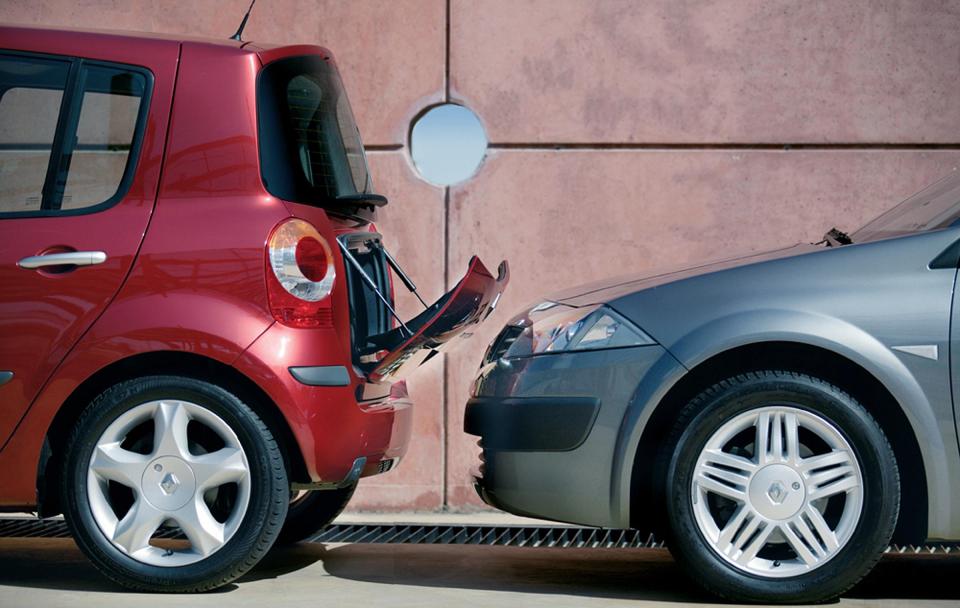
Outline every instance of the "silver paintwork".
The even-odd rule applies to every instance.
[[[928,534],[931,539],[960,538],[960,510],[951,507],[960,497],[960,458],[952,403],[950,359],[942,356],[935,361],[892,349],[905,343],[933,345],[943,352],[951,348],[951,314],[956,268],[930,269],[930,262],[960,238],[960,229],[954,228],[879,241],[836,247],[799,246],[753,257],[617,285],[566,299],[566,303],[579,305],[603,300],[639,325],[670,352],[689,371],[714,356],[742,345],[773,341],[801,343],[830,350],[855,363],[879,380],[899,403],[920,446],[928,488]],[[630,467],[644,426],[655,408],[638,402],[631,407],[615,448],[620,457],[620,469],[615,472],[612,512],[622,524],[629,511]]]
[[[848,542],[857,526],[863,505],[862,474],[853,449],[840,431],[821,417],[799,408],[772,406],[749,410],[726,422],[710,436],[696,462],[690,490],[696,524],[712,550],[737,569],[760,576],[780,578],[799,575],[821,567],[836,555]],[[746,430],[753,432],[752,458],[732,453],[728,446]],[[720,528],[717,524],[717,505],[707,499],[710,494],[723,497],[736,505],[736,509]],[[829,452],[812,453],[800,440],[798,429],[809,430],[830,448]],[[787,544],[796,557],[790,559],[773,559],[760,553],[764,548]],[[833,499],[842,503],[840,515],[832,525],[823,517],[828,501]]]
[[[933,360],[935,361],[939,359],[939,349],[937,345],[905,345],[901,346],[892,346],[893,349],[901,352],[918,356]]]
[[[87,492],[90,510],[101,532],[119,550],[140,562],[156,566],[175,567],[194,563],[211,555],[224,546],[236,533],[248,507],[251,481],[249,464],[237,436],[224,420],[204,407],[184,401],[164,400],[141,404],[127,411],[110,424],[98,440],[90,460],[87,479]],[[225,445],[219,450],[201,455],[191,454],[187,439],[187,425],[195,420],[217,434]],[[129,432],[150,419],[154,422],[154,451],[147,456],[124,448],[123,443]],[[151,536],[164,524],[178,525],[190,542],[187,549],[162,548],[150,544]],[[215,519],[208,505],[220,487],[230,483],[237,484],[237,495],[228,517],[222,523]],[[132,489],[135,502],[121,519],[114,512],[109,486],[110,480]]]
[[[74,251],[76,252],[53,253],[26,257],[18,261],[18,267],[25,269],[35,269],[52,266],[86,266],[102,264],[106,261],[107,257],[106,253],[101,251]]]
[[[626,390],[624,376],[596,378],[581,366],[599,369],[582,354],[558,354],[553,371],[542,368],[548,364],[504,360],[484,366],[475,387],[477,395],[580,394],[600,397],[602,405],[593,429],[580,449],[557,455],[501,452],[487,455],[492,482],[504,504],[524,513],[570,522],[621,528],[630,526],[632,473],[641,436],[654,411],[673,386],[702,363],[733,348],[763,342],[791,342],[827,349],[860,366],[885,386],[901,408],[920,447],[924,471],[902,471],[901,475],[925,475],[928,494],[928,539],[960,539],[960,457],[952,395],[960,391],[960,305],[953,305],[956,268],[930,268],[930,262],[960,239],[960,228],[945,229],[838,247],[802,245],[639,278],[621,278],[568,290],[548,298],[573,307],[606,303],[648,333],[660,345],[629,349],[636,357],[617,363],[633,375]],[[934,358],[896,348],[923,345],[922,354],[938,353]],[[537,377],[524,378],[532,367],[541,372]],[[569,386],[568,392],[556,392],[559,385]]]
[[[533,452],[487,451],[484,481],[496,489],[497,496],[510,511],[533,514],[541,518],[606,527],[630,527],[613,525],[611,493],[612,483],[611,471],[621,468],[613,449],[629,403],[633,402],[638,387],[663,385],[662,378],[679,377],[683,369],[661,346],[653,345],[606,350],[570,352],[509,360],[502,359],[484,367],[477,388],[477,394],[493,397],[547,397],[552,395],[591,396],[600,398],[601,405],[592,429],[582,444],[574,450],[559,452]]]

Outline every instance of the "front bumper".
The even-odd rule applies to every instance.
[[[343,358],[342,344],[334,329],[294,329],[275,323],[233,364],[238,370],[256,383],[278,407],[291,431],[301,455],[306,469],[304,478],[291,480],[298,486],[327,487],[331,484],[341,484],[346,480],[382,473],[393,468],[405,454],[410,440],[412,424],[412,405],[404,382],[377,384],[367,384]],[[358,475],[355,467],[360,458],[364,459]],[[347,375],[332,373],[342,367]]]
[[[485,366],[477,380],[465,414],[465,432],[481,437],[482,463],[473,476],[479,496],[490,505],[516,514],[596,526],[618,526],[621,522],[615,511],[616,448],[627,411],[634,403],[640,384],[661,359],[669,356],[661,346],[653,345],[617,349],[550,354],[516,359],[501,359]]]

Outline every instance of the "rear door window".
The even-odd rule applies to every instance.
[[[0,213],[40,211],[43,190],[53,147],[70,65],[68,61],[0,56]]]
[[[132,177],[137,141],[146,117],[148,78],[142,70],[102,65],[89,61],[0,54],[0,215],[15,214],[57,215],[61,213],[82,212],[109,205],[121,198]]]
[[[135,135],[138,116],[144,93],[145,83],[141,74],[105,67],[90,67],[83,70],[83,91],[71,160],[67,171],[61,209],[76,209],[97,205],[109,200],[117,194],[126,172]]]

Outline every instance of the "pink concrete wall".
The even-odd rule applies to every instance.
[[[530,0],[504,2],[455,2],[451,14],[451,81],[454,96],[468,101],[486,119],[493,142],[680,143],[888,143],[955,142],[960,118],[958,63],[960,55],[960,6],[957,2],[864,0],[752,0],[639,2],[628,0],[574,1]]]
[[[801,240],[816,241],[829,226],[852,228],[960,163],[960,2],[716,0],[712,1],[450,0],[337,1],[259,0],[245,35],[251,40],[321,43],[338,56],[370,154],[377,187],[392,199],[379,224],[427,297],[436,297],[457,280],[472,252],[492,263],[509,257],[513,270],[512,285],[494,316],[461,351],[430,361],[410,384],[417,403],[414,446],[397,471],[362,482],[354,507],[384,509],[474,508],[478,505],[466,476],[476,457],[475,441],[461,432],[463,402],[484,346],[510,314],[548,291],[605,276],[677,265]],[[247,0],[32,0],[0,2],[0,21],[230,36],[238,23]],[[486,160],[473,178],[446,191],[421,181],[411,167],[406,139],[412,117],[445,98],[464,103],[477,112],[492,142]],[[418,308],[403,295],[401,309],[411,316]]]

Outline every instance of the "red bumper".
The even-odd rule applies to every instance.
[[[403,382],[387,385],[370,385],[358,376],[349,361],[343,357],[342,341],[334,329],[295,329],[274,323],[237,361],[234,366],[264,390],[286,419],[302,455],[309,479],[294,481],[320,483],[337,483],[347,478],[356,459],[363,457],[367,459],[360,476],[371,475],[391,469],[405,453],[410,439],[412,420],[412,405]],[[291,368],[327,368],[345,371],[346,385],[315,386],[299,381],[289,372]]]

